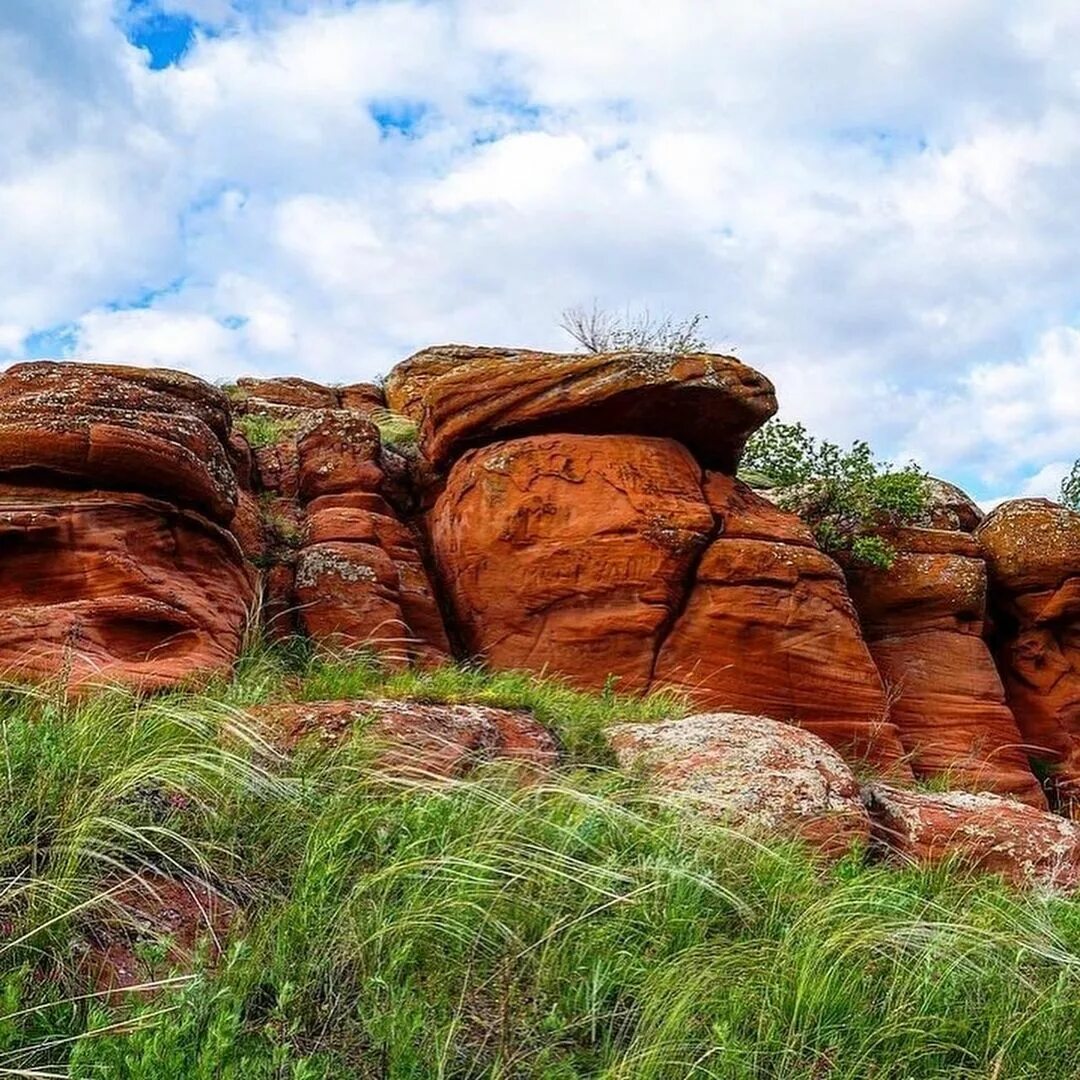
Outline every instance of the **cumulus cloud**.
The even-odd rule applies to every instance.
[[[371,377],[414,349],[441,339],[560,346],[559,310],[578,301],[708,314],[713,335],[777,381],[784,413],[835,439],[867,437],[888,457],[914,457],[989,497],[1046,489],[1080,451],[1077,273],[1080,224],[1071,213],[1080,185],[1080,15],[1065,0],[892,0],[862,7],[843,0],[774,3],[623,0],[393,0],[12,0],[0,15],[0,97],[7,153],[0,163],[0,357],[14,358],[62,342],[71,354],[182,367],[210,377],[292,372],[336,382]],[[158,71],[128,37],[133,20],[153,16],[195,27],[186,53]]]

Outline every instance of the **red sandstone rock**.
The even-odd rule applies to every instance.
[[[13,366],[0,377],[0,477],[8,480],[137,492],[187,505],[224,524],[232,518],[237,498],[237,484],[225,447],[228,431],[228,401],[220,391],[182,373],[69,363],[40,362]]]
[[[301,624],[315,641],[339,648],[372,648],[391,666],[402,666],[408,663],[410,634],[401,612],[399,579],[396,567],[387,553],[376,545],[359,543],[322,543],[303,548],[297,559],[294,591]]]
[[[325,505],[334,495],[320,498],[321,508],[307,516],[307,543],[311,545],[334,543],[376,545],[392,559],[397,575],[396,599],[400,609],[400,618],[413,660],[426,664],[448,663],[450,650],[441,615],[414,536],[410,530],[390,514],[349,506],[338,507]]]
[[[732,473],[748,436],[777,410],[772,383],[733,357],[710,354],[667,356],[650,353],[564,354],[459,346],[427,348],[397,366],[388,377],[386,392],[389,408],[420,422],[422,451],[435,465],[445,466],[469,446],[536,432],[619,434],[678,438],[703,463]]]
[[[106,883],[103,889],[109,899],[105,917],[96,912],[86,934],[86,953],[79,964],[99,991],[122,991],[145,986],[177,969],[191,968],[197,949],[205,943],[213,961],[221,956],[228,933],[238,920],[239,910],[233,902],[202,881],[180,880],[155,873],[145,873],[118,883]],[[155,967],[138,948],[141,942],[156,945],[168,942],[165,963]]]
[[[855,843],[868,843],[871,823],[860,799],[860,788],[852,773],[837,753],[814,735],[767,718],[733,713],[715,713],[655,724],[618,725],[609,730],[609,738],[622,768],[643,770],[654,786],[701,812],[750,833],[802,839],[828,855],[839,857]]]
[[[1080,827],[1056,815],[988,793],[976,794],[963,792],[925,793],[874,785],[865,792],[876,841],[896,855],[921,863],[934,864],[950,858],[979,870],[1000,874],[1013,883],[1062,890],[1073,890],[1080,886]]]
[[[1004,689],[983,636],[986,605],[986,568],[975,541],[966,534],[941,530],[907,528],[889,537],[900,550],[891,568],[851,567],[847,576],[871,652],[890,692],[890,718],[896,725],[916,776],[947,776],[956,787],[1011,795],[1043,809],[1047,800],[1028,763],[1023,738],[1005,701]]]
[[[686,692],[703,707],[759,714],[794,723],[820,736],[851,759],[905,778],[909,775],[895,727],[889,722],[882,683],[862,637],[840,568],[815,547],[807,526],[730,477],[709,473],[703,490],[715,517],[715,538],[699,561],[684,603],[657,652],[653,683]]]
[[[977,505],[962,489],[946,481],[933,477],[928,477],[926,481],[927,495],[927,507],[921,524],[932,529],[973,533],[985,516],[984,512]]]
[[[339,391],[340,408],[359,412],[366,415],[386,406],[385,394],[378,385],[367,383],[357,383],[341,387]]]
[[[758,712],[806,727],[861,760],[909,777],[895,728],[886,721],[883,687],[863,640],[838,566],[816,549],[804,525],[726,477],[704,477],[687,450],[673,441],[627,436],[552,435],[522,438],[472,451],[454,465],[430,518],[433,551],[448,604],[466,650],[496,667],[558,673],[587,688],[601,688],[613,675],[624,692],[674,685],[705,707]]]
[[[1080,796],[1080,515],[1041,498],[1006,502],[989,514],[976,533],[988,560],[996,617],[996,651],[1009,702],[1032,755],[1050,766],[1062,801],[1074,805]]]
[[[266,405],[278,405],[304,409],[336,409],[340,406],[339,391],[299,377],[260,378],[244,377],[237,380],[237,385],[241,393],[241,399],[246,409],[259,408]]]
[[[687,576],[712,527],[712,517],[701,495],[699,468],[685,448],[670,440],[608,436],[533,436],[472,451],[456,464],[430,518],[432,543],[442,585],[467,654],[483,656],[494,668],[524,668],[567,675],[580,685],[599,689],[613,675],[624,692],[647,689],[660,635],[680,602]]]
[[[416,777],[461,777],[480,762],[496,759],[514,760],[532,768],[549,769],[558,763],[557,745],[552,735],[526,712],[471,705],[427,703],[374,699],[354,701],[337,701],[267,706],[253,710],[254,716],[269,725],[272,740],[291,750],[308,738],[318,738],[324,745],[335,745],[358,732],[376,748],[380,767],[394,773]]]
[[[369,421],[358,414],[342,410],[328,410],[312,413],[305,418],[296,433],[299,493],[302,500],[309,501],[321,496],[361,490],[377,491],[383,475],[378,463],[380,444],[379,430]]]
[[[233,536],[200,516],[145,497],[95,492],[77,494],[39,489],[0,489],[0,670],[11,679],[61,677],[72,686],[95,680],[120,681],[147,688],[170,685],[201,673],[228,670],[239,649],[254,595],[254,578]]]

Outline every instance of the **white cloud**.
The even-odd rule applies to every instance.
[[[160,0],[157,7],[215,25],[176,66],[153,72],[121,33],[121,0],[15,0],[0,13],[0,110],[5,126],[5,157],[0,163],[0,355],[17,353],[28,332],[71,323],[82,355],[179,366],[221,379],[245,370],[294,372],[337,382],[371,376],[420,345],[449,339],[559,346],[558,311],[579,301],[709,313],[711,331],[778,382],[784,411],[833,438],[869,437],[884,455],[916,458],[991,497],[1044,487],[1080,452],[1077,370],[1080,155],[1080,13],[1064,0],[890,0],[860,7],[845,0],[701,3],[696,0],[476,0],[268,1]]]

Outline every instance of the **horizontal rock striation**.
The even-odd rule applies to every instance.
[[[523,350],[444,346],[423,350],[394,368],[385,387],[390,408],[419,422],[423,452],[437,467],[445,467],[467,447],[522,435],[542,433],[625,434],[678,438],[703,464],[733,472],[748,436],[777,410],[774,386],[762,375],[733,357],[709,354],[671,356],[652,353],[553,354]]]
[[[976,534],[988,561],[996,619],[995,648],[1010,704],[1033,756],[1051,773],[1056,796],[1064,805],[1075,806],[1080,793],[1080,515],[1041,498],[1009,501],[996,508],[980,525]]]

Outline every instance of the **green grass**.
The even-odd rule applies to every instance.
[[[369,417],[379,430],[382,443],[406,453],[413,451],[419,440],[419,428],[416,422],[407,417],[387,409],[375,409]]]
[[[275,416],[265,413],[247,413],[235,417],[233,423],[235,428],[242,433],[249,445],[255,449],[271,446],[282,441],[296,429],[296,422],[292,419]]]
[[[861,851],[828,868],[794,845],[764,845],[677,813],[611,766],[600,732],[611,721],[656,719],[680,708],[679,702],[578,694],[554,682],[459,668],[388,676],[362,657],[321,658],[296,647],[251,650],[229,683],[142,700],[114,690],[74,703],[57,694],[5,691],[1,710],[3,868],[0,889],[0,1075],[149,1078],[595,1078],[1068,1078],[1080,1074],[1080,906],[1067,899],[1015,894],[994,879],[866,864]],[[330,750],[308,745],[287,761],[264,745],[243,708],[278,701],[377,695],[530,707],[559,734],[568,763],[544,782],[525,786],[495,763],[454,784],[425,785],[380,775],[362,738]],[[109,904],[102,882],[149,868],[198,875],[241,904],[245,914],[224,958],[125,999],[92,997],[71,957],[83,928]]]

